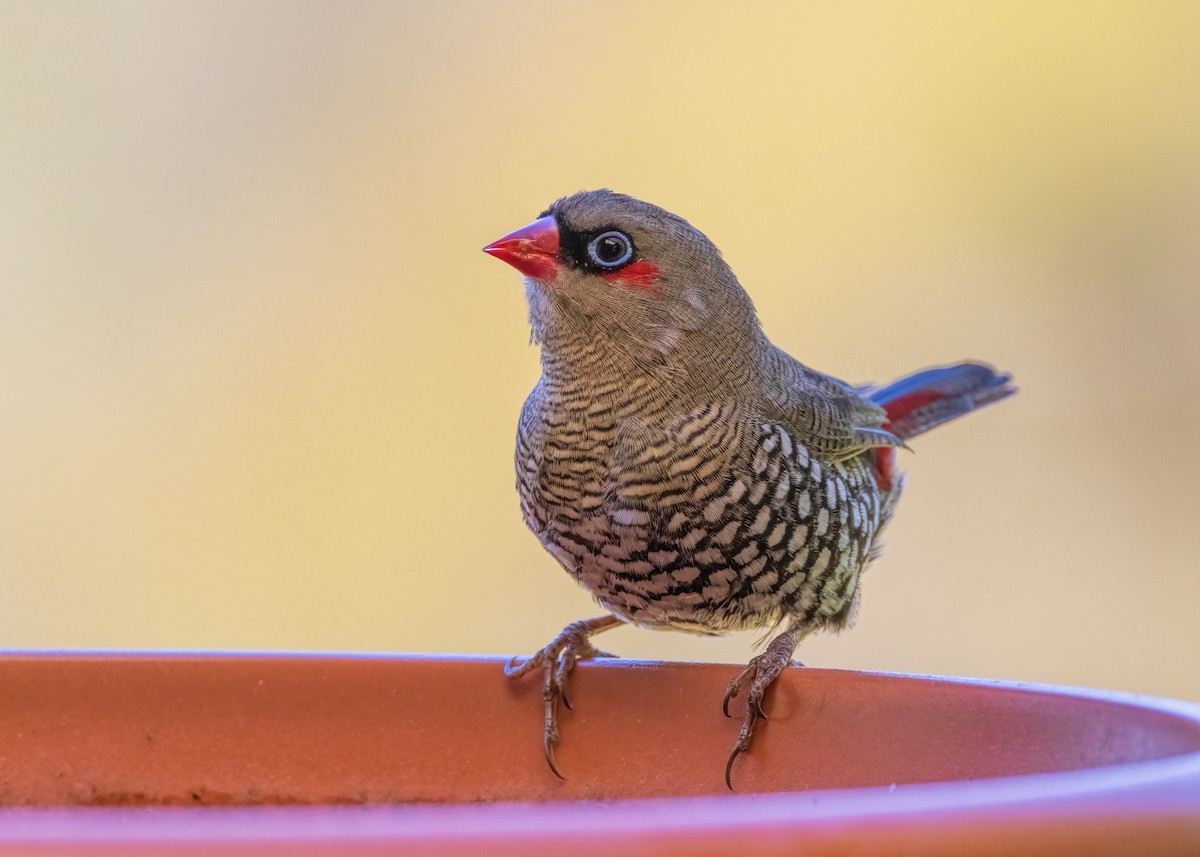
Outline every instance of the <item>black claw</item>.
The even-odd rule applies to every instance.
[[[546,760],[553,774],[561,780],[565,781],[565,777],[561,773],[556,766],[553,751],[553,743],[547,738],[544,743]]]
[[[768,719],[762,707],[762,698],[760,697],[757,699],[752,700],[752,707],[756,717],[764,720]]]
[[[566,693],[565,688],[559,688],[559,696],[563,705],[564,705],[566,709],[573,711],[573,707],[570,702],[568,698]]]
[[[739,690],[736,686],[730,688],[727,692],[722,703],[722,711],[727,718],[731,717],[729,709],[729,704],[731,700],[737,696]]]
[[[731,792],[734,791],[731,780],[732,767],[737,757],[745,751],[739,744],[735,746],[728,759],[725,770],[725,781],[728,788]]]

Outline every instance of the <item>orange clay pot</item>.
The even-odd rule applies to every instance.
[[[573,711],[561,712],[560,781],[549,772],[541,748],[542,691],[537,676],[510,682],[494,658],[206,654],[12,654],[0,659],[0,855],[254,854],[740,855],[1200,855],[1200,707],[1089,691],[805,668],[787,670],[767,698],[768,715],[750,754],[737,761],[732,795],[723,782],[724,763],[740,724],[721,715],[720,700],[738,666],[607,661],[580,664],[572,681]]]

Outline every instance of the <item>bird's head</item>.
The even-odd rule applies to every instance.
[[[702,233],[678,216],[640,200],[606,190],[585,191],[556,201],[536,221],[487,245],[483,251],[508,263],[525,275],[534,340],[552,348],[561,341],[587,339],[600,342],[649,365],[675,364],[713,354],[713,343],[732,334],[752,339],[757,330],[752,304],[716,248]]]

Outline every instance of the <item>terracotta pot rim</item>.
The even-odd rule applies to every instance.
[[[168,806],[24,807],[0,809],[0,853],[13,844],[72,842],[175,844],[303,844],[315,837],[344,844],[383,844],[422,853],[433,843],[465,853],[482,848],[490,853],[559,853],[569,845],[579,854],[610,853],[633,843],[688,840],[696,852],[717,843],[744,844],[828,836],[832,843],[851,823],[857,836],[892,841],[897,835],[917,841],[916,830],[965,833],[998,825],[1017,838],[1044,824],[1102,841],[1123,835],[1140,842],[1149,819],[1165,819],[1192,832],[1188,843],[1200,843],[1200,741],[1197,737],[1191,750],[1144,760],[1057,771],[880,786],[667,797],[620,797],[598,800],[564,798],[470,803],[427,803],[348,805],[177,807]],[[503,656],[458,654],[262,651],[25,649],[0,651],[0,665],[22,661],[99,662],[158,662],[161,666],[201,662],[217,665],[359,663],[384,667],[397,662],[499,671]],[[1200,704],[1131,693],[1002,680],[807,668],[821,682],[863,682],[867,688],[900,682],[1068,698],[1153,713],[1200,737]],[[580,667],[608,683],[649,671],[669,674],[703,673],[709,681],[712,664],[604,659]],[[536,693],[518,697],[523,707]],[[581,848],[580,837],[594,844]]]
[[[903,784],[898,790],[923,796],[919,803],[930,807],[930,798],[944,797],[946,808],[971,806],[983,803],[1036,800],[1068,791],[1079,794],[1098,793],[1142,782],[1200,773],[1200,750],[1156,759],[1062,771],[983,777],[971,780]],[[7,659],[68,658],[82,660],[321,661],[405,661],[506,664],[510,657],[489,654],[422,652],[365,652],[336,650],[176,649],[120,649],[26,648],[0,650],[0,662]],[[1001,691],[1067,697],[1154,711],[1200,725],[1200,703],[1147,694],[1057,684],[931,674],[811,667],[804,670],[881,679],[979,687]],[[764,809],[773,802],[785,804],[790,817],[796,814],[796,796],[815,797],[812,804],[823,808],[814,815],[823,815],[838,804],[829,797],[836,795],[852,796],[852,804],[880,791],[878,786],[703,796],[565,800],[494,801],[486,806],[628,804],[658,809],[682,801],[710,801],[722,807],[732,801],[748,802]],[[712,666],[713,662],[644,660],[617,658],[588,661],[588,668],[621,670],[666,669]],[[889,791],[880,810],[889,814],[900,801]],[[418,804],[430,808],[456,808],[463,805],[432,802]],[[203,810],[238,812],[261,807],[222,807]],[[287,812],[303,811],[312,807],[276,807]],[[172,812],[172,807],[137,808]],[[345,809],[378,809],[383,807],[345,807]]]

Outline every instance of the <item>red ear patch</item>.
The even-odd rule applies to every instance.
[[[658,267],[644,259],[639,259],[616,271],[599,275],[606,281],[633,288],[657,291],[661,271]]]

